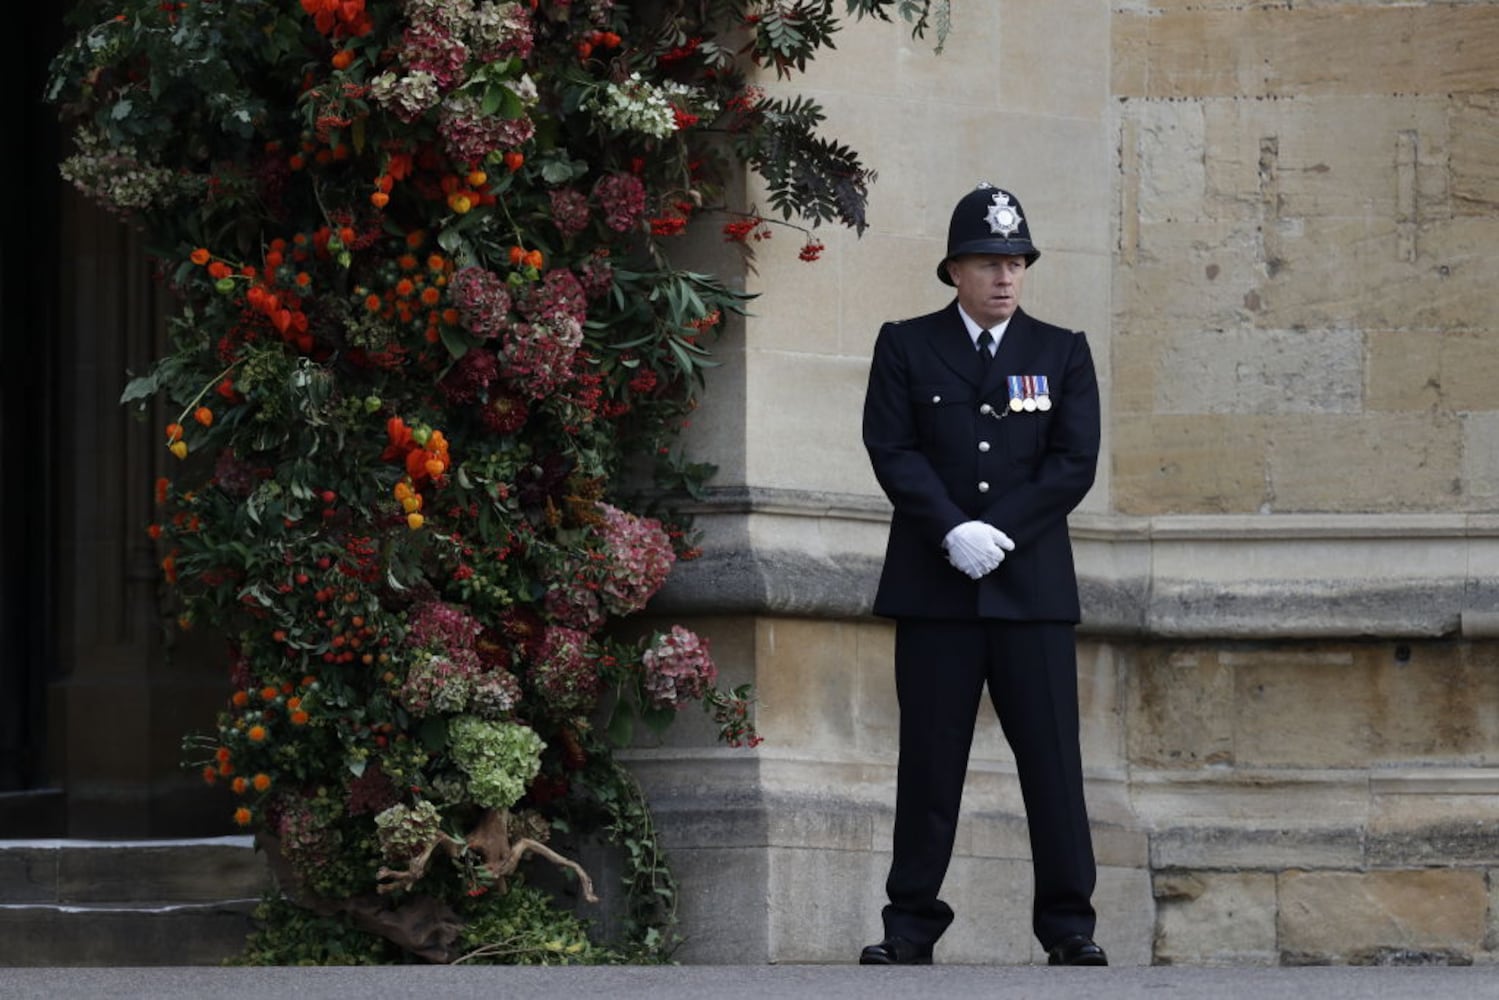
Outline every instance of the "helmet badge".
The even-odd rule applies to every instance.
[[[985,219],[992,233],[1008,239],[1020,229],[1023,222],[1023,218],[1007,193],[996,189]]]

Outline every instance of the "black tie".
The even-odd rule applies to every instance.
[[[978,359],[978,370],[981,378],[987,374],[993,356],[991,352],[994,344],[994,338],[987,329],[981,332],[977,340],[977,347],[976,352]]]

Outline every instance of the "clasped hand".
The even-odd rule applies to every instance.
[[[1014,542],[1002,531],[983,521],[975,520],[959,524],[950,531],[943,542],[950,564],[976,581],[996,568],[1004,561],[1006,553],[1014,549]]]

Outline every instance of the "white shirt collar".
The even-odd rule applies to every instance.
[[[973,319],[959,303],[958,310],[967,330],[976,351],[978,339],[984,328]],[[995,342],[994,350],[997,354],[998,347],[1013,315],[989,330]]]

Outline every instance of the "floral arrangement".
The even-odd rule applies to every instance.
[[[124,401],[168,416],[161,442],[181,464],[155,484],[163,574],[180,604],[180,628],[210,627],[228,639],[228,694],[215,731],[187,739],[192,765],[239,796],[233,822],[256,832],[304,919],[332,919],[386,942],[389,956],[554,960],[659,953],[669,946],[671,883],[638,791],[611,755],[638,719],[662,727],[687,705],[704,705],[731,745],[755,745],[749,689],[720,690],[708,640],[680,626],[632,640],[612,624],[645,608],[677,562],[696,554],[686,530],[653,502],[699,485],[711,469],[684,460],[675,439],[696,404],[712,336],[746,299],[722,280],[675,264],[670,243],[699,219],[747,249],[773,221],[725,203],[725,179],[744,163],[763,175],[777,220],[808,233],[800,257],[815,261],[823,246],[796,220],[862,227],[867,172],[853,152],[814,133],[822,114],[812,102],[769,98],[745,80],[745,63],[799,69],[838,27],[828,2],[731,0],[691,5],[594,0],[117,0],[76,4],[77,38],[56,58],[50,94],[76,132],[62,175],[146,233],[176,304],[169,353],[125,388]],[[528,852],[585,873],[545,845],[552,828],[603,836],[627,846],[632,936],[619,953],[577,945],[535,953],[474,935],[547,909],[534,895],[504,903]],[[848,11],[885,18],[891,0],[854,0]],[[269,930],[257,952],[276,961],[274,942],[302,937]],[[902,2],[899,13],[923,27],[927,5]],[[383,954],[341,938],[336,953]]]

